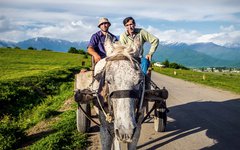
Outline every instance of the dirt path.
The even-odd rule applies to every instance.
[[[51,125],[57,122],[61,118],[57,117],[53,117],[46,120],[44,120],[38,123],[34,126],[26,131],[27,136],[30,137],[28,142],[23,144],[22,147],[23,148],[28,146],[32,144],[37,140],[54,131],[52,130],[51,129]],[[69,98],[71,99],[66,100],[62,106],[59,110],[59,112],[63,112],[72,109],[71,106],[74,102],[73,98]]]
[[[240,95],[200,85],[169,77],[153,72],[152,74],[152,78],[159,87],[165,86],[168,90],[170,95],[167,101],[167,104],[170,110],[168,114],[168,122],[166,131],[162,133],[158,133],[154,131],[153,120],[143,123],[141,135],[138,145],[138,149],[144,150],[149,149],[174,150],[197,150],[201,149],[226,150],[226,149],[231,150],[239,149],[240,145],[239,139],[240,135],[239,126],[240,128]],[[93,131],[91,137],[94,143],[92,145],[89,149],[100,149],[98,139],[98,131]]]
[[[192,83],[162,75],[153,72],[152,78],[159,87],[165,86],[168,90],[170,94],[167,103],[169,108],[167,130],[163,133],[158,133],[154,131],[152,122],[143,124],[141,136],[138,145],[138,149],[147,149],[176,150],[187,150],[210,149],[224,150],[237,149],[240,147],[239,136],[240,138],[240,118],[239,120],[240,112],[240,96],[232,93]]]

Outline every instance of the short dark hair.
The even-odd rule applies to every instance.
[[[135,25],[135,19],[134,21],[133,17],[126,17],[123,21],[123,25],[125,25],[128,21],[132,20]]]

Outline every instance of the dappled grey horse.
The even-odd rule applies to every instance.
[[[96,64],[94,73],[95,77],[98,81],[94,88],[99,91],[98,92],[97,98],[100,104],[98,107],[99,115],[99,119],[101,124],[100,129],[100,135],[102,147],[103,150],[112,149],[121,149],[121,145],[124,145],[128,147],[128,149],[135,149],[140,135],[141,127],[141,123],[144,116],[144,112],[143,95],[145,87],[144,75],[141,70],[139,62],[139,53],[138,49],[140,44],[137,40],[135,43],[137,44],[131,46],[118,44],[116,43],[111,43],[111,40],[107,37],[105,43],[105,48],[107,53],[107,57]]]

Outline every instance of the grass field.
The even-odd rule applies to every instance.
[[[183,79],[184,80],[202,84],[217,88],[218,88],[230,91],[235,93],[240,94],[240,74],[236,73],[222,73],[200,72],[195,72],[191,70],[179,70],[167,68],[164,68],[154,67],[154,71],[170,76],[177,78]]]
[[[86,134],[78,133],[76,127],[76,115],[75,111],[78,105],[73,101],[73,90],[74,74],[82,68],[86,68],[90,67],[90,57],[86,58],[84,55],[65,53],[47,51],[27,50],[0,48],[0,142],[0,149],[72,149],[84,149],[87,145],[87,139]],[[66,100],[70,100],[72,104],[66,111],[60,111]],[[44,127],[44,131],[36,129],[36,126]],[[85,61],[86,66],[81,66],[83,61]],[[35,132],[38,136],[34,136]]]
[[[81,66],[82,61],[86,61],[86,66],[90,66],[90,62],[88,58],[88,60],[84,59],[84,55],[80,55],[67,53],[53,52],[48,51],[26,50],[8,49],[4,48],[0,48],[0,80],[4,80],[20,78],[30,76],[41,74],[45,72],[49,72],[51,70],[56,70],[64,68],[70,68],[78,66]]]

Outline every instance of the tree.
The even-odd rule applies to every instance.
[[[168,68],[169,66],[169,62],[167,58],[164,62],[162,62],[163,65]]]
[[[38,50],[35,48],[30,46],[29,48],[28,46],[28,50]]]
[[[88,54],[86,54],[88,53],[84,54],[84,59],[87,59],[88,58]]]
[[[180,67],[181,66],[174,62],[169,64],[169,68],[179,69]]]
[[[68,51],[68,53],[74,53],[78,54],[79,53],[77,49],[74,47],[70,47]]]
[[[52,51],[52,50],[44,48],[43,47],[42,51]]]
[[[87,53],[83,50],[81,49],[77,50],[79,51],[79,54],[85,54]]]
[[[166,68],[170,68],[179,69],[189,70],[190,69],[180,64],[174,62],[170,63],[167,59],[163,62],[162,63]]]
[[[15,49],[22,49],[20,47],[16,46]]]

